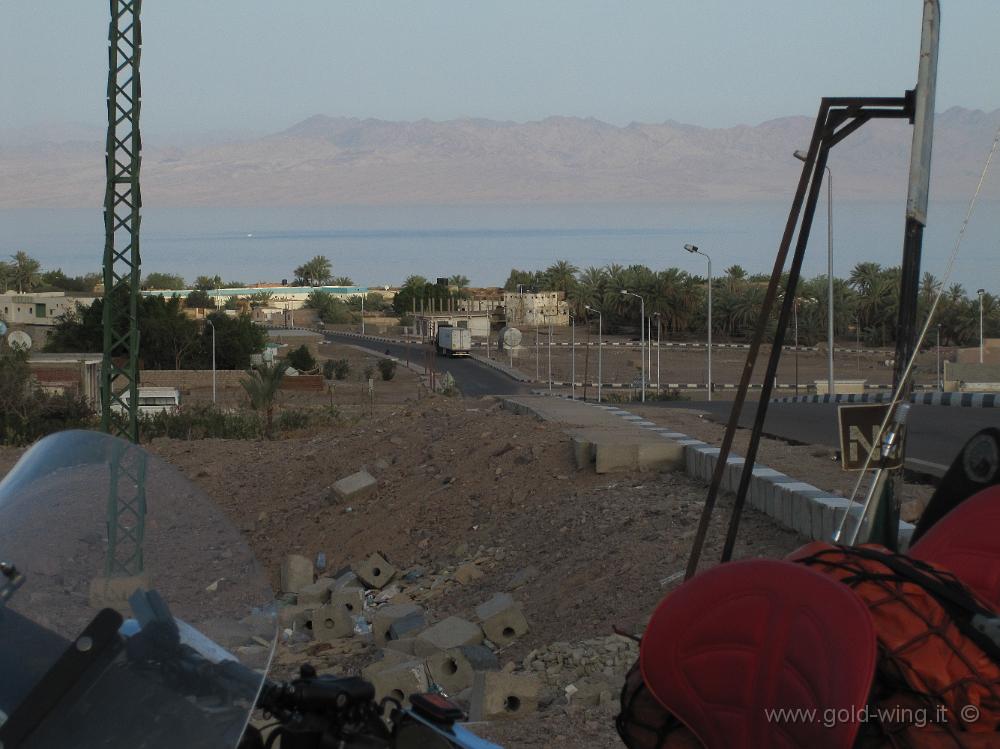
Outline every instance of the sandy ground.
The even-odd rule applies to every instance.
[[[381,391],[386,395],[374,415],[358,410],[338,426],[272,441],[207,440],[195,442],[157,439],[148,447],[202,487],[246,538],[276,584],[284,554],[326,555],[328,570],[336,570],[380,549],[398,569],[445,581],[436,594],[421,600],[432,622],[453,614],[471,618],[473,608],[499,591],[510,591],[523,607],[531,631],[501,653],[500,660],[519,669],[527,653],[557,642],[573,642],[611,634],[613,624],[637,633],[661,597],[679,583],[704,500],[705,486],[677,473],[599,475],[574,469],[568,439],[560,427],[501,410],[497,400],[417,396],[416,379],[407,373]],[[620,747],[608,709],[567,706],[558,689],[547,694],[545,709],[538,714],[476,729],[490,738],[511,747]],[[768,441],[761,447],[761,462],[830,489],[841,489],[843,476],[825,448],[793,447]],[[781,557],[804,541],[758,513],[746,512],[735,556]],[[321,670],[355,672],[375,656],[370,644],[335,652],[281,650],[276,673],[284,676],[303,658],[314,661]],[[380,480],[378,493],[356,503],[338,502],[329,492],[333,482],[364,467]],[[701,419],[696,413],[648,409],[644,415],[711,442],[721,437],[721,427]],[[703,558],[707,564],[718,559],[731,498],[721,498]],[[473,563],[483,576],[462,585],[449,577],[461,563]],[[347,400],[364,391],[361,381],[335,386],[334,396]],[[0,473],[7,471],[22,450],[1,448]],[[538,577],[515,589],[511,578],[533,566]]]

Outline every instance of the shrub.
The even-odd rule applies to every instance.
[[[323,364],[322,370],[324,378],[328,380],[334,379],[336,368],[336,362],[333,360],[327,359]]]
[[[387,358],[383,358],[378,363],[378,368],[384,381],[388,381],[394,378],[396,368],[396,363],[394,360]]]
[[[375,370],[375,366],[369,363],[364,370],[364,377],[365,381],[372,379],[374,376]]]
[[[310,371],[316,369],[316,361],[307,347],[304,343],[299,348],[292,351],[288,354],[287,360],[289,365],[300,371]]]
[[[156,437],[167,437],[177,439],[195,439],[214,438],[237,439],[259,439],[264,433],[264,423],[260,414],[255,411],[239,410],[227,411],[210,404],[200,405],[184,406],[174,412],[163,412],[152,415],[145,415],[140,418],[140,432],[145,439]]]
[[[334,360],[333,369],[334,375],[337,380],[345,380],[350,370],[350,365],[347,359]]]

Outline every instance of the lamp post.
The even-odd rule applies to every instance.
[[[569,313],[568,312],[571,324],[571,399],[575,400],[575,331],[576,317],[573,313]]]
[[[941,375],[941,352],[940,343],[941,325],[939,322],[936,327],[937,336],[936,345],[936,370],[937,390],[943,391]]]
[[[361,294],[361,335],[365,334],[364,309],[364,294]]]
[[[980,314],[980,321],[979,362],[981,365],[984,361],[984,329],[983,302],[985,291],[985,289],[981,288],[976,291],[979,298]]]
[[[711,366],[712,358],[712,266],[710,256],[700,250],[698,246],[691,244],[685,244],[684,249],[690,253],[695,254],[699,254],[707,259],[708,281],[708,301],[707,334],[707,363],[708,369],[707,373],[708,385],[708,400],[711,401],[713,389],[712,380],[712,370]]]
[[[602,373],[603,343],[602,336],[602,318],[603,316],[601,312],[588,305],[585,309],[592,312],[597,312],[599,319],[598,346],[598,373],[597,396],[597,402],[601,403]]]
[[[828,298],[827,322],[828,342],[828,390],[831,400],[835,393],[834,360],[834,300],[833,259],[832,198],[833,180],[832,173],[828,165],[825,166],[828,179],[827,203],[828,213],[827,237],[828,241],[828,272],[827,276]],[[796,150],[793,155],[801,161],[806,162],[807,154],[800,150]]]
[[[657,328],[656,349],[657,353],[656,362],[657,365],[656,370],[656,390],[658,396],[661,390],[660,367],[660,351],[661,325],[661,312],[655,312],[652,317],[657,319]]]
[[[621,290],[622,296],[631,296],[639,299],[641,304],[640,315],[640,361],[641,383],[641,402],[645,402],[646,379],[645,366],[645,324],[644,299],[641,295],[625,290]]]
[[[212,386],[213,404],[215,404],[217,399],[216,378],[216,330],[213,321],[207,317],[206,319],[207,324],[211,326],[212,330]]]
[[[551,396],[553,383],[552,378],[551,356],[552,352],[552,323],[550,318],[548,324],[548,344],[547,348],[548,350],[547,354],[548,364],[548,391]]]

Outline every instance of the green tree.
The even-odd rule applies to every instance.
[[[205,291],[223,288],[223,282],[221,277],[217,275],[210,277],[202,275],[196,278],[194,284],[194,289]]]
[[[214,309],[216,305],[214,300],[208,295],[207,291],[200,289],[196,289],[186,296],[185,302],[185,306],[189,308],[195,308]]]
[[[349,277],[345,276],[341,276],[333,278],[329,281],[330,285],[337,286],[346,286],[350,287],[355,285],[353,280]]]
[[[216,336],[216,363],[218,368],[234,370],[245,369],[250,366],[252,355],[263,351],[267,338],[265,329],[252,321],[248,315],[232,317],[222,312],[214,312],[207,317],[214,323]],[[198,348],[199,361],[196,368],[208,369],[211,364],[211,327],[206,325],[201,328],[201,342]]]
[[[306,308],[315,310],[322,322],[332,324],[344,324],[353,320],[353,316],[346,303],[329,292],[320,290],[315,290],[308,295],[304,304]]]
[[[300,371],[313,371],[316,367],[316,361],[306,345],[304,344],[298,348],[290,352],[287,357],[289,365]]]
[[[182,290],[186,288],[185,281],[180,275],[171,274],[162,272],[154,272],[147,275],[142,284],[144,288],[160,290]]]
[[[329,260],[324,256],[316,256],[294,270],[296,285],[313,286],[320,286],[325,284],[331,279],[331,265]]]
[[[273,431],[273,414],[281,384],[283,380],[287,366],[284,361],[278,360],[269,365],[265,364],[247,370],[246,377],[241,378],[240,383],[248,395],[251,407],[255,410],[263,410],[265,414],[265,437],[271,438]]]
[[[251,294],[246,298],[252,307],[263,306],[269,306],[275,296],[271,291],[262,290]]]
[[[547,268],[544,273],[544,277],[547,289],[558,291],[569,292],[576,283],[576,274],[580,271],[577,267],[565,260],[558,260]]]
[[[40,288],[44,290],[56,290],[92,293],[97,283],[101,282],[101,276],[97,273],[89,273],[82,276],[69,277],[60,268],[42,273],[40,277]]]
[[[456,275],[452,275],[449,279],[449,284],[458,288],[459,289],[464,289],[470,285],[470,279],[463,275],[460,274]]]

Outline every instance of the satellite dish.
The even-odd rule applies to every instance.
[[[517,328],[511,327],[504,327],[499,334],[501,346],[506,349],[513,349],[520,345],[522,338],[522,333]]]
[[[31,348],[32,344],[32,340],[28,334],[22,331],[12,331],[7,337],[7,341],[9,346],[14,349],[18,349],[27,350]]]
[[[7,325],[2,321],[0,321],[0,337],[4,336],[6,334],[7,330]]]

